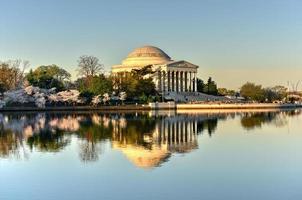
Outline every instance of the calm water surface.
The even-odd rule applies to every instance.
[[[22,113],[17,114],[7,113],[0,114],[0,200],[7,200],[102,199],[174,199],[302,199],[302,110],[262,111],[248,111],[250,112],[220,111],[196,111],[189,113],[159,112],[131,113]]]

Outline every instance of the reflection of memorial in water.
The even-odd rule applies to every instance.
[[[173,154],[183,154],[191,152],[198,148],[198,135],[207,133],[210,137],[215,131],[219,120],[227,119],[238,119],[242,127],[245,129],[251,130],[257,127],[260,128],[264,125],[272,125],[278,127],[286,125],[289,117],[297,116],[301,114],[301,110],[293,110],[289,111],[273,111],[267,112],[261,111],[245,112],[196,112],[177,114],[173,112],[127,113],[37,113],[16,114],[14,113],[0,114],[0,158],[10,158],[14,157],[21,158],[27,158],[33,151],[44,152],[60,152],[67,147],[74,141],[81,161],[85,162],[98,160],[104,152],[104,143],[111,144],[111,147],[124,153],[128,159],[138,167],[147,168],[157,167],[168,160]]]
[[[113,148],[122,151],[126,155],[127,159],[131,161],[134,165],[138,167],[147,168],[159,165],[171,156],[167,149],[154,143],[153,138],[153,133],[156,128],[156,125],[160,119],[155,118],[147,116],[139,116],[137,117],[128,117],[127,119],[123,117],[115,120],[113,124],[112,135],[111,139]]]
[[[146,168],[158,166],[169,158],[174,153],[186,153],[198,148],[197,135],[202,129],[208,129],[210,134],[216,126],[218,120],[213,117],[205,117],[185,115],[176,115],[173,113],[159,115],[131,113],[129,114],[98,114],[86,113],[80,114],[32,113],[30,114],[9,114],[0,116],[0,157],[7,157],[11,155],[18,156],[22,153],[30,153],[31,151],[48,152],[59,152],[68,146],[74,135],[78,145],[79,157],[83,162],[92,161],[96,161],[101,153],[102,142],[110,142],[113,148],[121,150],[127,157],[131,161],[137,166]]]
[[[197,120],[190,118],[186,116],[176,116],[172,117],[169,117],[164,119],[160,122],[159,122],[156,130],[154,134],[155,141],[154,142],[160,145],[167,145],[168,149],[170,152],[185,153],[195,149],[198,147],[197,140]]]
[[[156,123],[152,131],[150,128],[148,132],[144,132],[144,126],[137,126],[138,128],[136,134],[137,135],[136,140],[127,141],[127,135],[130,136],[124,128],[118,124],[114,127],[112,140],[113,148],[120,150],[125,154],[128,159],[138,167],[149,168],[160,166],[164,162],[168,160],[173,153],[188,153],[198,148],[197,135],[201,133],[206,128],[210,136],[216,127],[218,119],[215,117],[191,115],[176,115],[174,116],[161,116],[157,118],[152,118]],[[128,121],[127,128],[129,128],[129,121]]]

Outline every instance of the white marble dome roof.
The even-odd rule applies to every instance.
[[[126,59],[123,60],[122,65],[127,66],[137,67],[141,67],[149,65],[158,64],[163,64],[171,61],[171,58],[162,50],[156,47],[152,46],[145,46],[143,47],[137,48],[128,55]]]

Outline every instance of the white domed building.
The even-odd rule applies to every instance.
[[[152,46],[145,46],[136,49],[127,56],[122,62],[122,64],[113,66],[112,71],[113,75],[124,75],[128,72],[130,72],[134,69],[140,69],[146,66],[151,66],[153,71],[155,72],[152,77],[156,86],[157,91],[161,93],[166,96],[172,93],[176,93],[178,94],[192,92],[197,92],[197,72],[198,66],[191,63],[183,60],[177,61],[172,60],[164,51],[156,47]]]

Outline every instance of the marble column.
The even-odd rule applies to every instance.
[[[171,87],[170,80],[171,82],[170,75],[170,71],[167,71],[167,91],[170,92],[171,91]]]
[[[177,80],[177,74],[178,76],[177,71],[174,71],[174,92],[177,92],[178,88],[176,87],[178,87]]]
[[[180,74],[180,92],[183,92],[183,71],[181,71]]]
[[[181,73],[182,72],[178,71],[178,92],[181,92]]]
[[[166,92],[167,90],[167,82],[166,79],[167,81],[166,75],[166,71],[162,71],[163,87],[163,92]]]
[[[175,83],[174,85],[175,81],[175,74],[174,76],[175,72],[173,72],[175,71],[171,72],[171,91],[173,92],[175,87]]]
[[[195,80],[194,84],[195,82],[195,91],[193,92],[197,92],[197,73],[195,73],[195,77],[194,82]]]
[[[183,75],[183,92],[186,92],[186,73],[184,70]]]
[[[188,72],[184,72],[185,74],[185,78],[184,82],[185,86],[184,87],[186,93],[188,90]]]
[[[158,91],[162,91],[162,85],[161,78],[162,80],[161,75],[161,71],[158,71],[158,76],[157,89]]]
[[[192,72],[189,72],[189,92],[192,92]]]
[[[165,71],[163,71],[161,72],[162,76],[161,79],[162,77],[162,92],[166,91],[165,90],[165,82],[166,80],[165,75]]]

